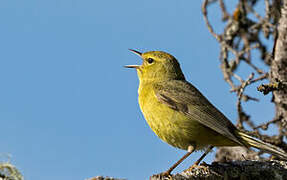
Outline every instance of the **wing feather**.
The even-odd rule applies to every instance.
[[[224,136],[231,139],[241,145],[244,145],[243,141],[235,135],[234,131],[236,130],[236,127],[216,108],[191,84],[184,80],[170,80],[172,81],[167,81],[155,84],[154,87],[155,93],[159,101],[164,104],[173,109],[181,112],[188,116],[193,120],[196,120],[202,124]]]

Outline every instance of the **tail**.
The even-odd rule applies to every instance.
[[[244,140],[248,147],[249,146],[254,147],[262,150],[272,154],[285,160],[287,160],[287,153],[283,150],[275,146],[257,139],[244,133],[245,132],[237,131],[236,130],[236,134]]]

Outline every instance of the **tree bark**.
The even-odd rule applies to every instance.
[[[287,162],[281,161],[265,161],[267,162],[261,161],[233,161],[235,162],[221,163],[214,163],[211,165],[204,166],[194,169],[190,172],[184,172],[174,175],[168,179],[177,180],[192,180],[196,179],[205,180],[238,180],[272,180],[278,180],[287,179]],[[168,178],[159,177],[155,176],[151,176],[150,180],[167,180]]]
[[[274,47],[274,58],[272,62],[271,61],[271,65],[270,69],[271,73],[270,79],[271,83],[276,83],[278,82],[283,84],[283,88],[279,88],[279,89],[273,92],[273,100],[275,104],[275,111],[276,109],[275,119],[280,119],[285,130],[287,129],[287,90],[286,86],[287,78],[287,0],[283,0],[283,5],[281,8],[281,16],[279,22],[279,24],[277,30],[278,35],[275,42]]]

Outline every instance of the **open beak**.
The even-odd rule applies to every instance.
[[[130,68],[134,68],[138,69],[140,66],[141,65],[126,65],[123,67]],[[128,49],[137,55],[141,57],[142,53],[138,51],[132,49]]]
[[[137,55],[141,57],[142,53],[138,51],[132,49],[128,49]]]
[[[123,67],[130,68],[134,68],[138,69],[140,66],[141,65],[126,65]]]

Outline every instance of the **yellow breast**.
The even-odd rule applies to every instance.
[[[193,143],[191,138],[190,138],[192,130],[190,127],[187,131],[183,126],[185,120],[183,114],[170,108],[164,104],[160,103],[157,98],[151,86],[148,85],[143,88],[139,88],[139,104],[143,114],[147,122],[156,135],[164,141],[173,146],[183,149],[187,149],[189,145]]]

